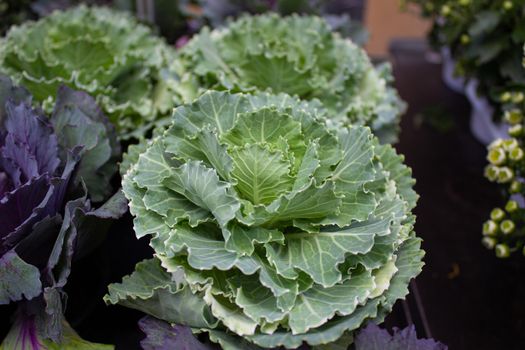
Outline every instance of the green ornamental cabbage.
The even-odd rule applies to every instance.
[[[189,72],[186,78],[195,87],[192,93],[185,85],[185,94],[193,95],[211,89],[253,93],[259,91],[295,95],[305,100],[318,99],[334,119],[347,123],[370,126],[383,142],[393,142],[397,138],[399,118],[405,107],[394,88],[390,86],[392,77],[389,65],[374,67],[363,49],[332,31],[326,21],[316,16],[297,16],[281,17],[275,14],[242,17],[227,26],[210,32],[206,27],[182,49],[178,61]]]
[[[156,258],[139,263],[135,272],[121,283],[110,286],[106,302],[135,308],[168,322],[188,325],[196,332],[208,332],[212,341],[220,343],[224,349],[255,349],[280,346],[295,348],[305,342],[312,345],[351,341],[351,333],[368,320],[380,322],[396,301],[406,295],[408,282],[421,271],[423,252],[413,230],[414,216],[410,213],[417,199],[410,170],[390,145],[380,145],[368,127],[357,126],[329,129],[319,116],[316,107],[287,95],[259,94],[255,95],[210,91],[191,104],[178,107],[174,113],[172,125],[160,136],[151,141],[143,153],[135,155],[123,180],[123,188],[134,218],[134,229],[138,237],[150,235]]]
[[[123,138],[129,137],[132,131],[135,137],[157,119],[170,113],[173,106],[178,102],[173,91],[174,74],[163,68],[173,61],[174,54],[164,41],[152,35],[151,30],[126,14],[103,8],[81,6],[64,12],[58,11],[36,22],[29,22],[12,28],[4,39],[0,40],[0,71],[10,76],[14,81],[27,87],[37,102],[43,102],[46,109],[50,109],[53,105],[58,87],[63,84],[75,89],[85,91],[95,97]]]

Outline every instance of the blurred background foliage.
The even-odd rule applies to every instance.
[[[125,10],[135,13],[140,20],[150,24],[171,43],[184,44],[190,36],[204,26],[216,27],[221,26],[230,18],[235,18],[244,13],[257,14],[271,11],[286,15],[294,13],[319,15],[327,19],[333,29],[350,38],[361,45],[365,44],[369,35],[362,25],[365,1],[361,0],[255,0],[251,1],[235,0],[89,0],[0,0],[0,34],[4,34],[11,25],[19,24],[26,20],[42,17],[57,9],[64,9],[82,3],[113,6],[118,9]]]

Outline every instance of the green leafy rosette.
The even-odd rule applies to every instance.
[[[408,282],[421,271],[423,252],[413,230],[414,216],[410,213],[417,199],[410,170],[390,145],[380,145],[368,127],[358,126],[329,129],[315,106],[284,94],[276,95],[265,94],[251,95],[212,91],[204,94],[193,103],[176,108],[171,126],[148,144],[144,151],[130,154],[127,163],[129,168],[123,180],[123,189],[129,201],[137,237],[150,236],[155,258],[140,263],[133,274],[110,286],[105,302],[136,308],[165,321],[190,326],[194,332],[205,332],[225,349],[253,349],[278,347],[295,348],[304,342],[314,345],[351,342],[351,333],[368,320],[380,322],[391,309],[396,300],[406,295]]]
[[[154,36],[149,28],[140,24],[127,14],[103,8],[81,6],[64,12],[58,11],[36,22],[30,22],[11,28],[6,37],[0,41],[0,70],[29,89],[37,102],[43,102],[45,108],[50,109],[53,105],[58,87],[63,84],[75,89],[87,92],[96,98],[98,103],[116,126],[121,138],[138,137],[154,122],[170,113],[173,106],[179,102],[174,92],[175,74],[165,68],[173,59],[174,53],[161,39]]]
[[[206,27],[186,45],[182,48],[177,64],[181,64],[187,72],[183,93],[191,97],[210,89],[252,93],[263,91],[295,95],[304,100],[318,99],[334,120],[345,123],[370,126],[382,142],[394,142],[397,138],[399,118],[405,107],[394,88],[390,84],[393,78],[388,64],[375,68],[372,64],[364,50],[350,41],[333,32],[326,21],[316,16],[297,16],[281,17],[275,14],[262,15],[242,17],[225,27],[210,31]]]

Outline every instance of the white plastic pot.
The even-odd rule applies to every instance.
[[[447,87],[454,91],[454,92],[464,94],[465,92],[465,79],[461,77],[454,76],[455,62],[452,58],[450,50],[448,47],[441,48],[442,66],[442,78]]]
[[[471,80],[466,84],[465,93],[471,105],[471,112],[470,127],[471,131],[478,141],[486,145],[490,144],[494,140],[498,138],[508,138],[507,125],[500,123],[494,123],[493,118],[494,109],[490,104],[486,98],[478,96],[477,92],[478,82],[475,80]]]

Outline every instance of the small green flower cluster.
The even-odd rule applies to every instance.
[[[502,185],[508,201],[504,208],[494,208],[490,215],[490,219],[483,224],[483,244],[489,249],[494,249],[497,256],[503,258],[510,256],[511,252],[522,251],[525,256],[525,209],[520,207],[518,203],[513,198],[525,194],[523,183],[525,179],[525,124],[524,107],[525,95],[518,91],[505,91],[500,95],[499,100],[504,109],[503,120],[509,124],[509,139],[498,139],[492,142],[488,147],[487,159],[489,163],[485,169],[485,177],[491,181]]]
[[[489,249],[494,249],[497,257],[502,258],[508,258],[512,252],[520,251],[525,255],[525,231],[517,226],[517,223],[523,223],[523,215],[525,211],[515,200],[509,200],[506,204],[504,208],[494,208],[490,214],[490,219],[483,224],[483,236],[482,243]]]

